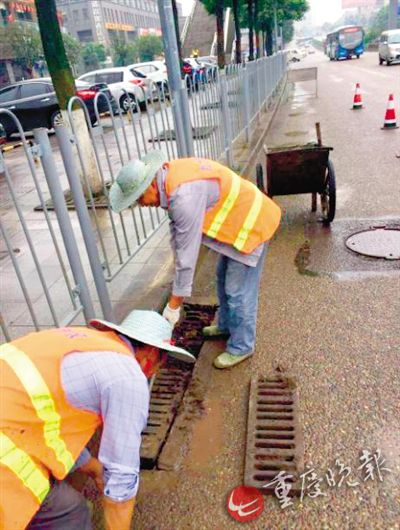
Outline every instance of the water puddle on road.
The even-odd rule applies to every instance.
[[[204,471],[208,468],[215,465],[215,460],[218,455],[224,446],[223,441],[223,418],[220,400],[213,399],[203,403],[203,416],[196,421],[193,426],[193,431],[192,440],[189,453],[186,460],[189,469],[195,471]]]

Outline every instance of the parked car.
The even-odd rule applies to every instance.
[[[4,127],[0,122],[0,146],[5,144],[7,141],[7,137],[6,132]]]
[[[133,69],[152,81],[160,86],[163,83],[168,83],[168,78],[166,64],[162,61],[147,61],[149,62],[138,63],[130,65]]]
[[[395,29],[382,32],[379,41],[378,51],[379,57],[379,63],[381,66],[385,60],[388,67],[394,61],[400,61],[400,29]]]
[[[24,131],[29,131],[35,128],[44,127],[51,129],[58,123],[61,118],[59,106],[54,88],[50,78],[39,78],[19,82],[0,89],[0,108],[4,108],[12,111],[19,120]],[[102,91],[112,100],[112,96],[105,84],[94,85],[90,85],[86,83],[76,82],[76,95],[82,98],[88,110],[92,126],[97,120],[94,108],[94,100],[97,92]],[[12,119],[4,114],[0,114],[0,122],[3,126],[6,132],[7,138],[18,131],[16,124]],[[104,99],[100,97],[98,107],[100,113],[107,112],[109,107]],[[118,110],[115,101],[113,109]]]
[[[80,76],[78,79],[86,82],[90,84],[95,83],[106,83],[115,99],[119,104],[122,110],[126,113],[131,106],[134,111],[138,104],[144,107],[146,98],[148,97],[148,82],[145,75],[140,72],[135,70],[132,66],[116,67],[92,71]]]

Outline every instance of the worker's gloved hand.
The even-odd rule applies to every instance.
[[[163,312],[162,316],[167,320],[168,320],[173,327],[176,325],[180,318],[181,310],[180,306],[179,308],[173,309],[167,304],[164,309]]]

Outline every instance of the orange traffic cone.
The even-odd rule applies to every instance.
[[[363,108],[362,97],[361,92],[360,85],[361,84],[357,83],[353,101],[353,105],[352,110],[360,109]]]
[[[396,121],[395,107],[393,94],[390,94],[389,97],[388,103],[385,115],[384,124],[382,128],[380,129],[394,129],[398,128]]]

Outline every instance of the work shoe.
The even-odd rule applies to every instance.
[[[241,355],[233,355],[227,352],[224,352],[215,358],[213,364],[215,368],[222,369],[230,368],[240,363],[246,359],[252,356],[252,353]]]
[[[220,330],[217,325],[211,325],[203,328],[202,331],[204,337],[214,337],[228,337],[230,333],[226,330]]]

